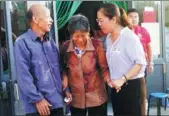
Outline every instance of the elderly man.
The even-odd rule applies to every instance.
[[[22,98],[26,114],[26,115],[31,116],[47,115],[54,116],[63,116],[63,105],[62,86],[60,70],[58,55],[58,51],[55,45],[55,43],[53,39],[49,39],[48,34],[47,34],[50,30],[53,21],[50,15],[50,13],[49,9],[42,5],[35,5],[31,6],[27,13],[27,17],[31,28],[26,32],[17,38],[16,42],[15,43],[15,54],[17,74],[17,79],[21,97]]]

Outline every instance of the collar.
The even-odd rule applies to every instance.
[[[87,42],[86,46],[85,51],[94,51],[95,49],[92,43],[92,41],[90,37],[88,40],[87,38]],[[70,40],[69,46],[68,47],[67,52],[74,52],[75,48],[75,46],[73,42],[73,40]]]
[[[38,40],[40,41],[40,37],[34,32],[33,33],[32,29],[29,29],[28,31],[28,35],[32,38],[31,39],[35,41]],[[49,33],[45,33],[44,38],[44,40],[49,40]]]

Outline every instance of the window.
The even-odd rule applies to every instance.
[[[169,1],[164,1],[165,9],[165,38],[166,52],[166,56],[168,63],[169,61],[169,14],[168,16],[169,12]]]
[[[13,42],[14,42],[16,38],[25,32],[28,28],[27,19],[26,21],[26,17],[27,7],[28,9],[31,5],[39,3],[45,5],[51,9],[52,9],[51,3],[53,2],[49,1],[18,1],[9,1],[10,4],[9,5],[11,16],[11,17],[12,34]],[[5,26],[4,13],[5,11],[3,2],[0,2],[0,10],[1,26],[1,32],[0,37],[1,41],[0,43],[1,47],[0,51],[1,53],[0,55],[3,66],[1,67],[2,69],[0,70],[4,71],[4,74],[8,74],[9,70],[8,60],[8,56],[7,51],[8,53],[6,42],[6,31]]]

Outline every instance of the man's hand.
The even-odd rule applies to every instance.
[[[49,103],[47,100],[44,99],[40,101],[35,103],[36,107],[38,111],[41,116],[46,116],[50,115],[50,108],[49,107],[53,106],[50,104]]]
[[[153,65],[148,65],[147,68],[148,73],[151,74],[153,73],[154,69]]]

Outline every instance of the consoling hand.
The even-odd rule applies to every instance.
[[[116,92],[118,92],[122,89],[121,88],[125,82],[125,78],[122,77],[122,78],[112,80],[111,85],[112,83],[112,87],[116,89]]]

